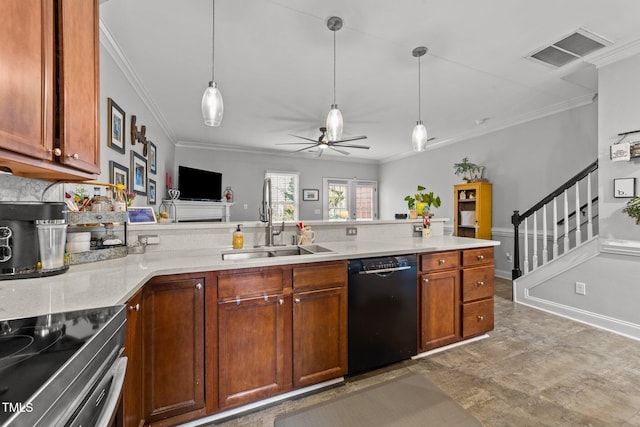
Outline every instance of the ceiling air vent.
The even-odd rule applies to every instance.
[[[577,59],[587,55],[595,51],[612,44],[612,42],[584,28],[581,28],[573,33],[547,46],[537,49],[528,55],[527,57],[536,61],[555,67],[561,67]]]

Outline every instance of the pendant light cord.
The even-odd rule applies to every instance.
[[[421,119],[421,69],[420,65],[421,61],[421,57],[419,55],[418,60],[418,71],[419,69],[418,78],[419,95],[418,100],[418,108],[419,114],[418,121],[422,120]]]
[[[212,3],[212,10],[213,8],[212,15],[212,49],[211,74],[212,76],[211,81],[213,82],[215,81],[214,76],[214,63],[215,41],[215,0],[213,0]]]
[[[336,102],[336,30],[333,30],[333,60],[334,64],[333,69],[333,103],[335,106]]]

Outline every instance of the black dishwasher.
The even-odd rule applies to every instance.
[[[406,256],[381,257],[349,260],[348,305],[348,374],[352,375],[410,358],[417,353],[417,262],[415,254]]]

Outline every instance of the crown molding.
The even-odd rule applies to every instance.
[[[155,103],[144,85],[141,79],[113,36],[112,35],[102,20],[100,19],[99,23],[100,33],[100,42],[122,72],[125,78],[129,83],[147,108],[169,140],[175,145],[176,140],[164,117],[157,107]]]
[[[597,69],[617,62],[640,53],[640,38],[623,43],[618,46],[615,45],[609,48],[605,49],[584,60],[590,63],[594,64]]]
[[[422,153],[408,152],[395,155],[379,161],[380,164],[389,163],[404,158],[416,155],[421,155],[429,151],[441,148],[456,143],[486,135],[515,126],[559,113],[590,104],[594,101],[596,93],[589,93],[584,95],[554,104],[534,111],[492,123],[488,123],[471,131],[465,132],[452,137],[435,142],[427,145],[426,151]]]

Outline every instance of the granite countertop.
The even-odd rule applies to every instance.
[[[231,247],[174,251],[156,251],[110,260],[71,266],[68,272],[57,276],[34,279],[20,279],[0,281],[0,320],[28,317],[50,313],[93,308],[123,304],[152,277],[160,275],[194,272],[215,271],[241,268],[256,267],[392,255],[474,248],[500,245],[498,241],[473,239],[450,236],[435,236],[428,239],[418,237],[387,240],[368,240],[324,242],[318,244],[333,252],[313,254],[238,260],[222,260],[221,252]]]

